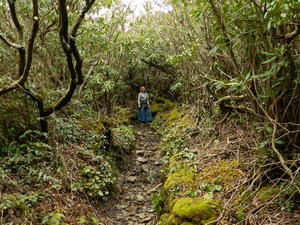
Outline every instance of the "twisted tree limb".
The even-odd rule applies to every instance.
[[[279,34],[275,35],[275,38],[280,39],[285,39],[288,45],[289,44],[300,34],[300,24],[295,24],[295,29],[291,32],[284,34]]]
[[[11,47],[18,49],[22,48],[22,46],[18,44],[11,42],[3,35],[5,34],[0,33],[0,39],[4,41],[3,42],[8,46]]]
[[[18,73],[18,77],[19,79],[22,75],[24,71],[26,60],[26,54],[25,49],[23,45],[24,34],[23,33],[23,27],[19,21],[18,17],[16,12],[15,3],[16,0],[7,0],[9,7],[11,16],[14,24],[17,30],[19,38],[20,46],[22,47],[18,48],[19,54],[19,58]],[[37,15],[33,15],[33,17],[35,16]],[[35,10],[34,8],[33,10]]]
[[[46,117],[65,106],[71,99],[76,89],[77,85],[83,83],[82,66],[82,60],[81,58],[75,42],[75,35],[85,16],[88,11],[96,0],[86,0],[86,4],[72,29],[71,35],[69,32],[69,24],[67,8],[67,0],[59,0],[59,10],[60,26],[59,35],[62,47],[66,57],[71,79],[67,93],[62,97],[52,106],[45,108],[43,100],[40,96],[24,86],[28,78],[33,56],[33,48],[39,27],[39,19],[38,0],[32,0],[33,11],[32,18],[33,19],[31,32],[26,49],[20,44],[16,44],[8,40],[4,35],[0,34],[0,39],[8,46],[18,49],[20,58],[19,67],[19,79],[14,82],[8,87],[0,89],[0,95],[4,94],[15,89],[19,89],[33,100],[37,105],[39,111],[41,130],[46,133],[48,129]],[[19,35],[19,39],[22,44],[23,38],[23,29],[18,19],[15,7],[15,0],[8,0],[11,16]],[[73,56],[75,60],[75,65],[73,61]]]
[[[244,111],[254,111],[250,109],[243,106],[236,106],[226,105],[227,102],[232,101],[241,101],[245,100],[246,96],[247,95],[242,95],[238,96],[225,96],[221,98],[218,100],[220,108],[223,114],[229,111],[232,111],[232,109]]]
[[[59,7],[60,25],[60,30],[59,34],[62,47],[64,51],[66,57],[71,79],[67,93],[61,98],[60,98],[56,104],[48,108],[44,112],[44,117],[48,116],[55,111],[59,110],[69,103],[75,91],[78,84],[82,84],[84,80],[82,72],[82,60],[79,52],[76,45],[75,40],[75,35],[86,14],[96,0],[86,1],[86,6],[84,7],[73,28],[72,27],[71,35],[69,35],[68,17],[67,6],[66,0],[59,0]],[[74,67],[73,56],[75,60],[75,65]]]
[[[16,0],[7,0],[9,7],[11,16],[15,26],[19,35],[19,41],[22,41],[23,39],[24,34],[23,33],[23,27],[20,23],[16,12],[15,4]]]
[[[33,47],[34,43],[39,27],[39,17],[38,4],[38,0],[32,0],[33,10],[32,21],[33,19],[31,33],[30,37],[28,41],[27,48],[28,49],[24,50],[23,47],[18,48],[19,52],[20,61],[19,64],[19,74],[20,76],[18,80],[17,80],[9,86],[5,88],[0,89],[0,95],[4,94],[10,91],[18,88],[24,86],[24,85],[28,78],[33,56]],[[18,31],[20,40],[21,39],[23,39],[23,31],[21,26],[17,18],[15,9],[14,5],[15,1],[13,0],[8,0],[11,11],[12,18]]]

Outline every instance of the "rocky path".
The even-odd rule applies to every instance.
[[[151,196],[160,189],[161,183],[160,177],[161,161],[161,156],[157,146],[158,142],[158,136],[153,129],[151,129],[149,125],[143,124],[136,124],[137,135],[136,146],[128,163],[128,169],[120,174],[119,181],[119,187],[120,191],[109,203],[105,210],[106,214],[106,220],[105,225],[140,225],[144,224],[148,225],[152,225],[156,224],[157,215],[151,203]]]

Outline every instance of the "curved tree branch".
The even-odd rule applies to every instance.
[[[32,17],[33,21],[32,26],[31,33],[30,37],[28,41],[26,53],[25,51],[22,47],[18,48],[19,52],[20,61],[19,64],[19,79],[12,84],[8,87],[0,89],[0,95],[4,94],[14,89],[24,86],[24,85],[28,78],[31,66],[33,54],[33,47],[34,43],[39,27],[39,17],[38,4],[38,0],[32,0],[33,9],[33,13]],[[14,5],[15,1],[13,0],[8,0],[10,7],[11,10],[14,10],[10,13],[12,14],[12,18],[18,30],[21,39],[22,37],[23,39],[23,33],[22,28],[17,18]]]
[[[276,35],[275,38],[281,39],[285,39],[287,42],[287,44],[290,44],[300,33],[300,24],[296,24],[295,27],[295,29],[291,32],[289,33]]]
[[[19,51],[19,57],[18,76],[19,78],[22,74],[24,70],[25,66],[26,54],[25,50],[23,46],[9,41],[9,40],[6,39],[4,35],[0,33],[0,39],[3,40],[3,41],[7,46],[15,48]]]
[[[18,44],[11,42],[8,40],[7,39],[4,35],[5,34],[0,33],[0,39],[3,40],[3,41],[7,46],[12,47],[18,49],[22,48],[22,46]]]
[[[81,10],[81,15],[78,17],[76,22],[71,31],[71,36],[75,37],[78,30],[87,12],[89,11],[96,0],[86,0],[86,4],[82,11]]]
[[[59,5],[60,25],[60,33],[59,31],[60,36],[61,44],[63,48],[67,61],[70,74],[71,82],[68,90],[66,94],[60,99],[58,101],[55,105],[45,110],[44,116],[48,116],[55,111],[59,110],[69,103],[76,89],[77,85],[83,83],[82,66],[82,60],[76,45],[74,37],[80,25],[83,20],[85,15],[91,7],[96,0],[86,1],[86,5],[83,10],[72,30],[71,35],[69,37],[68,24],[68,16],[66,0],[59,0]],[[73,56],[75,59],[76,64],[74,67]]]
[[[18,19],[15,7],[15,4],[16,0],[7,0],[9,7],[11,16],[15,26],[18,32],[19,36],[19,40],[22,41],[23,39],[23,28],[19,21],[19,19]]]

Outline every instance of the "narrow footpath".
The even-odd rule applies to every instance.
[[[128,163],[128,168],[124,171],[120,173],[118,186],[120,190],[118,194],[111,200],[109,202],[105,209],[106,217],[105,225],[152,225],[156,224],[157,216],[151,203],[151,196],[160,190],[161,182],[160,174],[162,165],[162,157],[157,145],[159,141],[158,135],[156,133],[148,124],[136,124],[135,127],[137,134],[136,146],[132,153],[131,158]]]

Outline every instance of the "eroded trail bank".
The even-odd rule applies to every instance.
[[[148,124],[136,124],[135,126],[137,134],[136,146],[132,153],[131,158],[128,163],[128,168],[124,171],[120,173],[119,182],[119,193],[105,206],[105,215],[106,213],[104,224],[111,225],[136,225],[145,224],[149,225],[156,224],[157,216],[151,203],[151,196],[160,189],[161,183],[159,176],[162,163],[161,160],[161,155],[157,145],[159,141],[158,135],[156,133]]]

